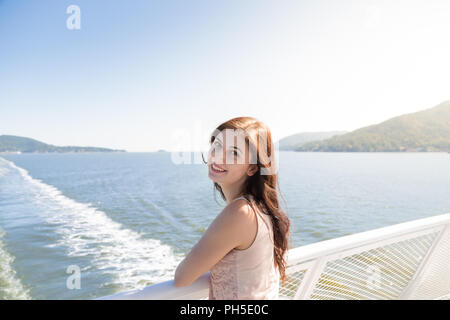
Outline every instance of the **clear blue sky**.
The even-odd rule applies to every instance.
[[[254,0],[232,1],[185,0],[181,1],[82,1],[44,0],[40,1],[0,0],[0,133],[30,137],[55,145],[97,146],[138,151],[184,149],[178,144],[183,143],[187,150],[197,149],[196,145],[220,123],[233,117],[246,115],[257,117],[269,125],[275,140],[294,133],[306,131],[351,130],[383,121],[391,117],[432,107],[450,98],[449,76],[450,72],[450,1],[353,0],[275,1]],[[68,30],[66,8],[73,3],[81,8],[81,30]],[[181,140],[180,132],[192,140]]]

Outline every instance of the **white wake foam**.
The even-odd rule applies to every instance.
[[[40,210],[39,215],[49,223],[54,224],[56,232],[60,235],[59,240],[53,246],[65,246],[68,251],[68,256],[88,256],[92,262],[92,267],[99,270],[106,274],[111,274],[116,280],[113,284],[120,284],[123,288],[136,289],[153,283],[172,279],[177,265],[183,256],[175,255],[171,247],[163,244],[157,239],[143,239],[141,234],[129,229],[125,228],[119,223],[109,218],[104,212],[92,207],[90,203],[80,203],[63,195],[58,189],[39,180],[32,178],[26,170],[17,166],[8,160],[10,166],[18,170],[35,195],[36,202],[40,204],[44,210]]]
[[[20,299],[23,300],[27,299],[31,299],[29,291],[27,288],[25,288],[20,280],[17,276],[16,272],[13,268],[12,265],[14,261],[14,257],[6,250],[5,245],[2,241],[5,232],[0,229],[0,300],[16,300]]]

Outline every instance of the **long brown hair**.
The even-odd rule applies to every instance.
[[[210,138],[210,144],[212,145],[216,137],[217,133],[225,129],[240,130],[245,134],[245,142],[252,151],[257,155],[256,162],[254,158],[251,163],[257,165],[258,169],[256,173],[248,177],[240,191],[244,195],[252,195],[255,201],[256,206],[265,214],[270,215],[273,227],[274,249],[274,264],[278,267],[283,285],[287,278],[286,275],[286,263],[285,254],[290,247],[290,221],[288,217],[279,206],[278,194],[282,195],[280,189],[278,182],[278,177],[274,168],[278,168],[275,162],[274,147],[269,128],[262,122],[252,117],[237,117],[220,124],[214,131]],[[218,190],[224,201],[226,198],[221,187],[218,183],[214,182],[214,189]]]

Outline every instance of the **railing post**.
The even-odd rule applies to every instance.
[[[404,300],[408,299],[411,295],[413,291],[420,282],[423,277],[426,267],[431,259],[436,250],[435,250],[441,241],[443,237],[449,229],[448,225],[445,225],[436,238],[423,259],[420,264],[413,276],[408,285],[398,299],[400,300]]]
[[[314,284],[316,283],[322,273],[322,271],[327,261],[326,256],[317,259],[316,263],[313,264],[311,268],[307,270],[303,280],[300,285],[293,299],[296,300],[305,300],[309,298],[315,286]]]

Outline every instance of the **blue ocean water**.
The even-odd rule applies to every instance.
[[[196,242],[225,204],[214,191],[205,164],[174,164],[169,153],[158,153],[0,154],[0,299],[90,299],[171,279],[178,264]],[[292,223],[292,247],[298,246],[412,220],[450,212],[450,153],[302,153],[281,151],[279,157],[279,177],[282,207],[287,211]],[[79,268],[81,279],[79,289],[69,289],[67,281],[70,276],[70,265]]]

